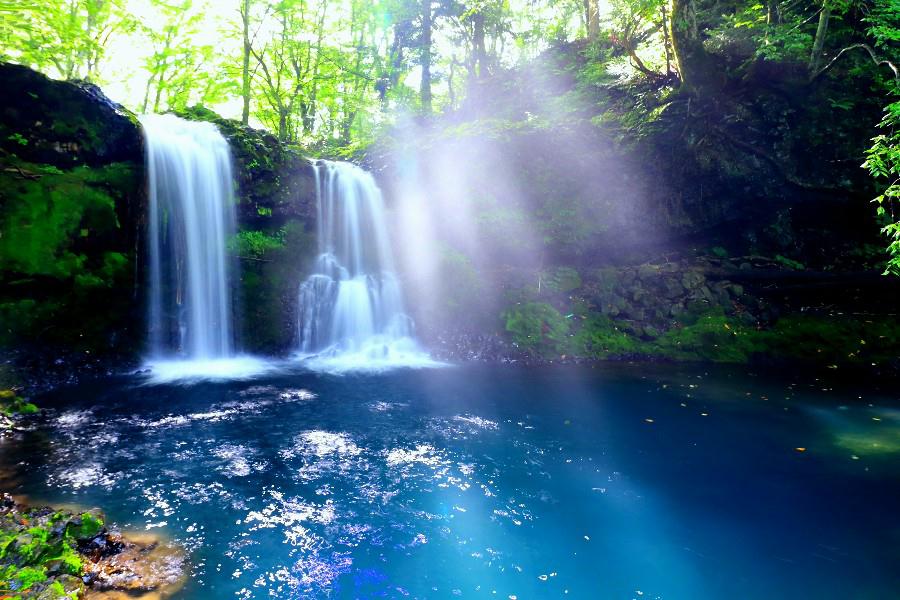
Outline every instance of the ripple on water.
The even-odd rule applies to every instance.
[[[234,477],[245,477],[249,475],[253,472],[264,472],[268,467],[268,463],[264,460],[253,460],[256,451],[239,444],[224,444],[212,450],[212,455],[225,463],[215,468],[216,470],[229,478]]]
[[[62,467],[49,476],[50,483],[63,488],[78,490],[89,487],[97,486],[107,489],[113,488],[125,475],[121,472],[107,472],[102,464],[96,462],[92,462],[76,467]]]
[[[261,509],[249,511],[243,520],[251,532],[269,529],[276,531],[284,537],[284,542],[296,550],[290,554],[299,558],[291,565],[275,567],[255,579],[252,587],[267,588],[270,596],[279,597],[318,597],[325,591],[332,587],[337,578],[350,570],[352,563],[349,550],[338,548],[346,539],[348,548],[358,544],[369,529],[365,526],[349,529],[343,528],[345,535],[332,542],[328,533],[338,519],[334,502],[330,498],[320,503],[310,502],[298,497],[288,497],[278,490],[270,489],[265,492],[270,501]],[[240,556],[240,551],[249,544],[240,541],[232,544],[231,548],[240,565],[246,570],[254,563],[248,559]],[[240,576],[239,570],[233,575]]]
[[[164,429],[188,425],[194,422],[203,421],[212,423],[233,420],[237,417],[253,414],[259,414],[266,408],[278,403],[305,401],[313,400],[317,396],[308,390],[300,389],[290,389],[279,392],[272,386],[256,386],[238,393],[240,397],[268,396],[268,398],[256,400],[256,399],[227,402],[213,405],[206,411],[183,414],[172,414],[156,419],[142,419],[136,416],[129,419],[132,424],[140,427],[152,429]]]
[[[338,474],[351,477],[368,469],[368,463],[363,454],[363,449],[358,446],[347,433],[319,430],[310,430],[302,433],[294,437],[292,445],[279,451],[279,456],[288,463],[289,468],[296,461],[300,463],[294,472],[296,479],[309,482]]]

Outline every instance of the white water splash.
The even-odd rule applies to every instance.
[[[381,192],[370,174],[349,163],[318,161],[315,166],[317,194],[319,254],[314,273],[300,286],[299,307],[300,355],[311,368],[324,371],[381,370],[398,367],[425,367],[438,365],[415,342],[413,321],[405,312],[400,284],[395,274],[393,254],[391,250],[384,204]]]

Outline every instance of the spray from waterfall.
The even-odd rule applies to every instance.
[[[319,254],[312,274],[299,288],[299,353],[312,365],[336,370],[381,368],[395,366],[423,366],[434,364],[414,340],[414,324],[405,311],[401,286],[396,274],[383,197],[371,174],[350,163],[319,161],[314,165],[316,175]]]

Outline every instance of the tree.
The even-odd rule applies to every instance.
[[[422,70],[420,84],[420,97],[423,114],[430,115],[432,112],[432,77],[431,70],[433,57],[432,52],[433,5],[432,0],[422,0],[420,59],[420,65]]]
[[[44,71],[49,71],[62,79],[83,79],[91,82],[98,78],[99,68],[111,39],[117,33],[126,33],[134,28],[135,23],[124,8],[124,0],[70,0],[63,2],[24,4],[21,12],[14,13],[8,18],[4,12],[5,54],[20,63]]]
[[[690,91],[696,91],[711,84],[715,80],[714,69],[709,55],[704,47],[698,22],[696,0],[672,0],[670,32],[674,54],[682,84]]]
[[[152,53],[145,59],[144,66],[147,75],[141,112],[159,112],[164,109],[182,109],[192,102],[211,103],[221,99],[231,82],[219,77],[215,48],[209,45],[198,45],[193,42],[202,20],[203,10],[195,10],[192,0],[181,0],[177,2],[162,0],[153,0],[154,7],[164,16],[164,22],[159,29],[144,26],[143,31],[152,46]]]
[[[242,28],[242,70],[241,75],[242,113],[241,120],[244,125],[248,125],[249,121],[251,94],[251,83],[250,60],[252,52],[250,33],[252,0],[241,0],[241,5],[240,12]]]
[[[863,166],[883,187],[881,194],[875,198],[877,215],[882,221],[882,232],[888,239],[887,251],[889,256],[885,272],[900,276],[900,216],[897,211],[897,203],[900,198],[900,100],[888,103],[880,129],[884,132],[874,138],[872,147],[868,150]],[[900,40],[900,6],[890,0],[878,0],[867,18],[869,36],[874,42],[874,47],[861,44],[854,45],[867,51],[877,66],[888,66],[894,76],[884,84],[891,96],[896,97],[900,91],[900,68],[896,65],[899,53],[895,43]],[[832,62],[840,58],[849,47],[841,51]],[[881,52],[884,56],[878,56],[875,52]]]
[[[584,0],[585,10],[585,21],[589,39],[595,41],[599,37],[600,27],[600,21],[599,0]]]

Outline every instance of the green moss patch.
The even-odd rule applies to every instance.
[[[78,543],[89,540],[104,530],[103,518],[95,512],[87,512],[77,515],[66,512],[54,512],[47,509],[25,509],[14,504],[6,496],[4,512],[0,516],[0,590],[14,598],[81,598],[82,586],[77,578],[81,577],[85,570],[84,560],[77,551]]]
[[[30,342],[62,341],[71,347],[95,346],[101,339],[104,343],[112,321],[132,310],[133,255],[125,247],[128,236],[118,218],[124,203],[141,185],[139,168],[131,163],[115,163],[100,167],[79,166],[65,171],[51,165],[29,163],[13,158],[10,167],[0,171],[0,330],[0,345],[10,345],[21,341]],[[95,309],[101,303],[107,310],[99,315]]]
[[[0,390],[0,413],[8,415],[31,415],[40,412],[37,406],[16,395],[13,390]]]

